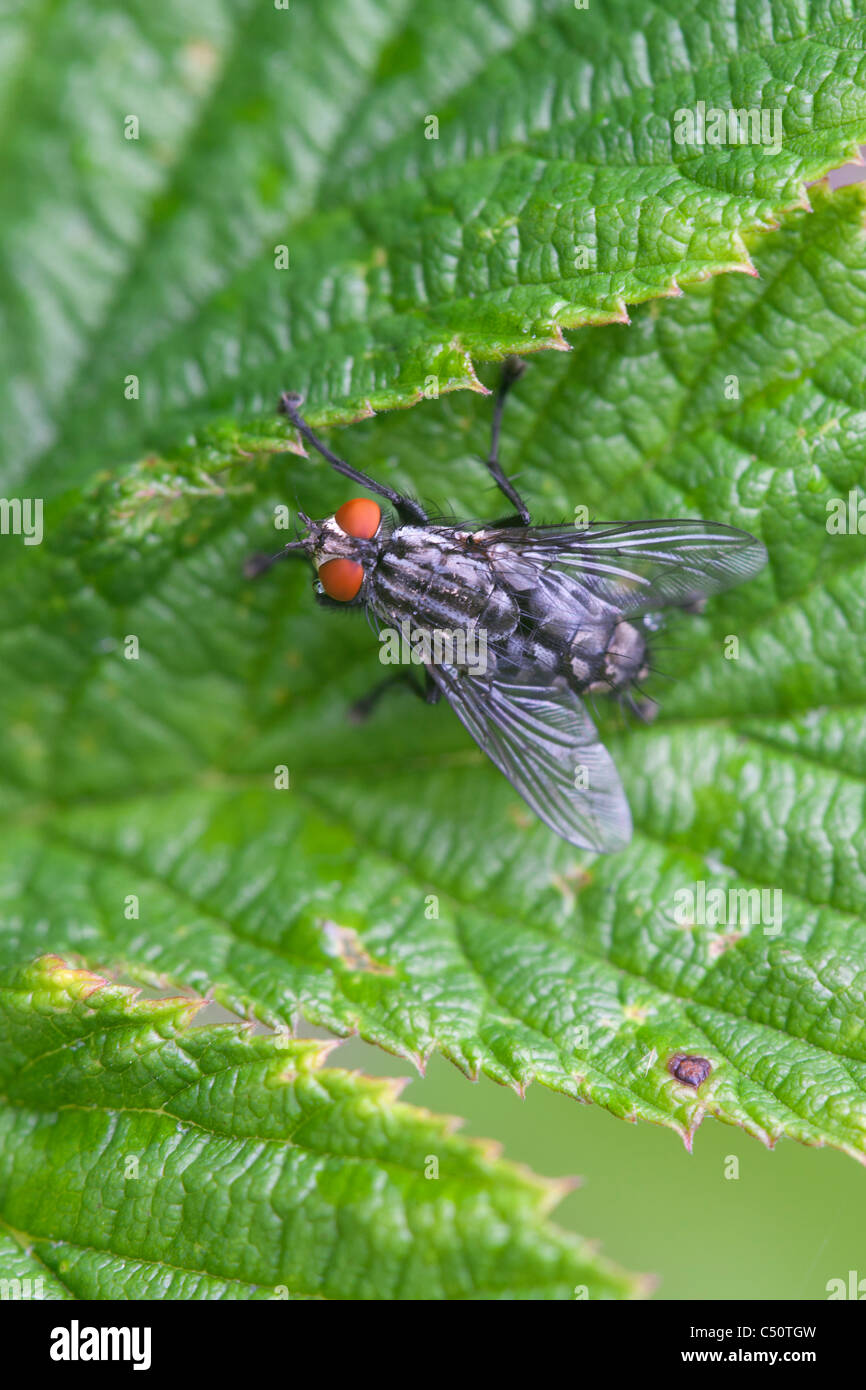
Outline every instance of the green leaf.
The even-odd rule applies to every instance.
[[[19,1252],[8,1278],[43,1279],[42,1297],[91,1298],[569,1299],[580,1285],[588,1298],[634,1297],[647,1287],[547,1223],[546,1214],[571,1185],[541,1179],[498,1159],[488,1144],[454,1138],[452,1123],[395,1100],[401,1084],[320,1067],[330,1044],[251,1034],[247,1026],[190,1026],[203,1001],[168,999],[136,1002],[134,992],[47,957],[0,985],[0,1080],[7,1102],[0,1118],[0,1202],[5,1253]]]
[[[758,580],[711,602],[705,616],[673,619],[654,656],[675,681],[651,680],[662,709],[653,727],[627,729],[602,701],[596,714],[629,793],[637,830],[629,850],[606,858],[577,853],[532,818],[444,706],[431,710],[396,697],[362,730],[346,722],[346,705],[377,679],[376,644],[366,626],[315,609],[305,566],[282,565],[253,585],[239,580],[243,556],[268,544],[275,503],[296,498],[311,515],[324,516],[346,497],[345,484],[322,466],[292,457],[237,460],[207,485],[189,460],[148,460],[49,513],[47,541],[0,577],[0,765],[4,771],[0,959],[16,965],[43,951],[74,953],[91,967],[123,969],[135,979],[189,987],[274,1023],[298,1015],[420,1061],[437,1048],[464,1069],[522,1088],[533,1080],[690,1136],[707,1113],[771,1142],[784,1135],[862,1157],[866,1148],[866,835],[866,549],[862,534],[832,534],[826,523],[833,498],[862,500],[866,438],[863,401],[866,300],[862,190],[826,195],[753,247],[762,278],[720,277],[673,304],[642,309],[632,325],[583,334],[572,352],[535,359],[506,418],[502,453],[540,519],[568,518],[581,503],[602,518],[699,515],[747,527],[767,542],[771,562]],[[487,401],[458,397],[341,431],[338,447],[357,464],[468,516],[500,512],[481,464],[491,417]],[[680,920],[677,895],[700,885],[768,894],[765,917],[715,925]],[[706,1057],[713,1070],[699,1090],[677,1081],[668,1068],[677,1053]],[[288,765],[291,789],[275,791],[274,768]],[[738,660],[723,655],[730,636],[739,638]]]
[[[865,17],[846,0],[771,0],[698,7],[693,0],[624,0],[577,9],[565,0],[448,0],[414,9],[403,0],[324,0],[281,8],[248,0],[124,0],[123,5],[70,0],[47,8],[21,6],[11,22],[0,73],[3,167],[12,190],[4,209],[2,442],[14,469],[38,461],[33,485],[44,496],[146,447],[173,447],[188,433],[228,417],[212,438],[231,454],[244,432],[275,434],[272,407],[280,388],[307,391],[312,418],[323,424],[418,401],[433,376],[442,391],[478,387],[473,361],[563,344],[562,329],[626,317],[626,305],[677,292],[720,271],[751,268],[742,236],[806,201],[805,183],[852,156],[866,132]],[[692,141],[682,119],[704,103],[705,143]],[[711,116],[746,112],[742,134]],[[126,378],[138,377],[140,398],[126,399]]]

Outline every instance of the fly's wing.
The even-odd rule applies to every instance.
[[[579,531],[567,526],[492,529],[476,534],[476,541],[484,545],[492,565],[503,580],[516,579],[519,587],[535,587],[561,602],[574,582],[621,614],[637,616],[670,606],[684,606],[748,580],[763,568],[767,557],[764,545],[750,534],[728,526],[701,521],[677,520],[608,525],[595,523]]]
[[[550,683],[507,682],[442,665],[430,666],[428,670],[473,738],[542,821],[564,839],[577,846],[603,852],[621,849],[630,841],[632,828],[628,804],[617,772],[578,696],[559,678]]]

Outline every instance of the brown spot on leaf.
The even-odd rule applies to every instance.
[[[682,1083],[697,1088],[707,1079],[712,1070],[712,1065],[708,1059],[699,1056],[676,1054],[668,1061],[668,1070],[673,1077]]]
[[[377,974],[391,975],[395,973],[394,969],[378,961],[366,951],[357,932],[353,929],[341,926],[329,919],[321,923],[328,953],[339,960],[351,970]]]

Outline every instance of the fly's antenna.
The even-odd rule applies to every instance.
[[[268,570],[275,563],[293,553],[306,552],[308,547],[305,540],[297,540],[289,543],[278,552],[270,556],[259,553],[250,556],[245,562],[243,568],[244,577],[248,579],[256,578]]]
[[[283,392],[279,402],[279,412],[286,415],[308,444],[323,456],[337,472],[355,482],[362,487],[383,497],[393,506],[402,520],[410,524],[425,525],[428,519],[425,511],[417,502],[376,481],[335,454],[318,437],[299,413],[304,399],[302,394]]]

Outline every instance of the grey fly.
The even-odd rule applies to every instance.
[[[725,525],[698,520],[661,520],[615,524],[537,526],[497,459],[504,400],[524,364],[507,358],[496,402],[487,468],[515,513],[499,523],[432,523],[420,503],[370,478],[335,455],[300,416],[301,396],[284,394],[279,407],[300,433],[340,474],[389,503],[393,516],[369,498],[355,498],[321,521],[300,515],[307,533],[271,557],[253,556],[245,571],[251,577],[286,555],[304,553],[316,567],[318,598],[324,605],[361,608],[378,624],[417,634],[445,631],[485,636],[484,667],[457,659],[425,661],[425,698],[432,704],[444,694],[469,733],[540,819],[562,838],[579,847],[608,852],[625,847],[633,831],[628,803],[613,761],[601,742],[581,697],[604,693],[622,698],[648,674],[648,635],[657,625],[656,615],[665,608],[697,609],[704,599],[754,576],[766,562],[765,548],[752,535]],[[412,678],[404,672],[379,686],[355,711],[366,714],[387,684]]]

